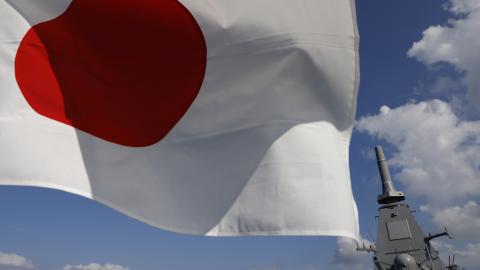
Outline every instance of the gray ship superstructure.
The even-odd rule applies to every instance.
[[[405,196],[402,192],[395,190],[389,172],[383,151],[380,146],[376,146],[375,151],[382,184],[382,193],[378,195],[377,201],[380,205],[378,218],[377,239],[375,245],[358,247],[358,251],[366,251],[374,253],[373,260],[375,270],[398,270],[402,269],[415,270],[432,270],[457,269],[459,268],[451,261],[447,267],[439,257],[438,252],[431,246],[431,240],[441,236],[450,236],[447,231],[433,235],[424,233],[412,213],[412,211],[405,202]]]

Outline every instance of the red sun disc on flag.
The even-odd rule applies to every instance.
[[[26,100],[37,113],[74,127],[108,141],[126,146],[139,147],[151,145],[161,140],[183,116],[199,92],[205,74],[207,50],[205,41],[199,26],[187,9],[175,0],[152,1],[148,0],[127,1],[107,0],[74,0],[63,14],[52,20],[38,24],[30,29],[22,40],[15,59],[15,73],[18,84]]]

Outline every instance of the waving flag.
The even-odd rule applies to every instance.
[[[94,199],[145,222],[164,229],[184,233],[214,235],[336,235],[356,237],[358,233],[357,213],[350,186],[348,151],[354,117],[358,84],[358,38],[353,0],[268,0],[256,1],[210,0],[119,1],[113,0],[0,0],[0,184],[40,186],[59,189]]]

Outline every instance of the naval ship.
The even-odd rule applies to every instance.
[[[364,243],[361,247],[357,245],[357,251],[373,252],[373,266],[375,270],[454,270],[461,269],[454,262],[454,256],[450,259],[447,265],[440,259],[439,254],[431,244],[431,240],[444,236],[453,239],[448,232],[446,228],[444,232],[435,234],[425,234],[417,222],[409,205],[405,203],[405,197],[404,193],[395,189],[390,176],[388,166],[381,146],[376,146],[375,149],[377,162],[381,180],[382,188],[382,193],[377,196],[377,201],[380,205],[379,210],[376,242],[371,244],[367,248]]]

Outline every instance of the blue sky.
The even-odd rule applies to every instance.
[[[456,242],[438,242],[441,251],[457,251],[460,260],[471,269],[480,269],[480,261],[470,256],[480,250],[480,240],[474,229],[480,229],[479,189],[475,181],[480,182],[479,154],[469,153],[479,148],[480,135],[476,79],[474,73],[480,70],[480,60],[474,53],[479,47],[470,36],[480,35],[479,28],[475,26],[480,0],[454,0],[450,1],[428,0],[407,0],[399,1],[365,0],[357,2],[357,13],[360,32],[361,79],[357,115],[359,125],[353,136],[350,161],[353,190],[359,209],[362,236],[368,238],[369,230],[374,234],[376,230],[375,216],[377,211],[376,196],[380,189],[376,163],[372,156],[374,144],[383,144],[387,156],[392,158],[392,172],[398,188],[405,190],[410,205],[419,210],[419,220],[426,230],[437,231],[442,223],[461,219],[466,222],[458,229]],[[213,238],[175,234],[157,229],[130,218],[93,201],[59,191],[35,188],[0,186],[0,257],[14,254],[24,269],[32,266],[41,270],[63,269],[68,270],[84,269],[179,270],[196,269],[265,270],[364,269],[369,257],[351,251],[348,243],[332,237],[263,237]],[[447,183],[441,181],[457,181],[459,186],[470,187],[470,190],[453,187],[446,191],[438,186]],[[447,162],[450,154],[461,161],[467,160],[464,170]],[[428,147],[420,147],[431,142],[437,156],[429,156]],[[432,183],[432,190],[439,198],[432,197],[423,186]],[[0,265],[0,269],[23,269],[19,267]],[[90,263],[113,265],[101,268]],[[404,121],[403,116],[411,117],[412,122]],[[455,131],[449,138],[446,130]],[[434,29],[423,35],[425,29]],[[461,20],[454,24],[448,20]],[[442,144],[442,135],[447,136]],[[424,143],[423,135],[428,137]]]

